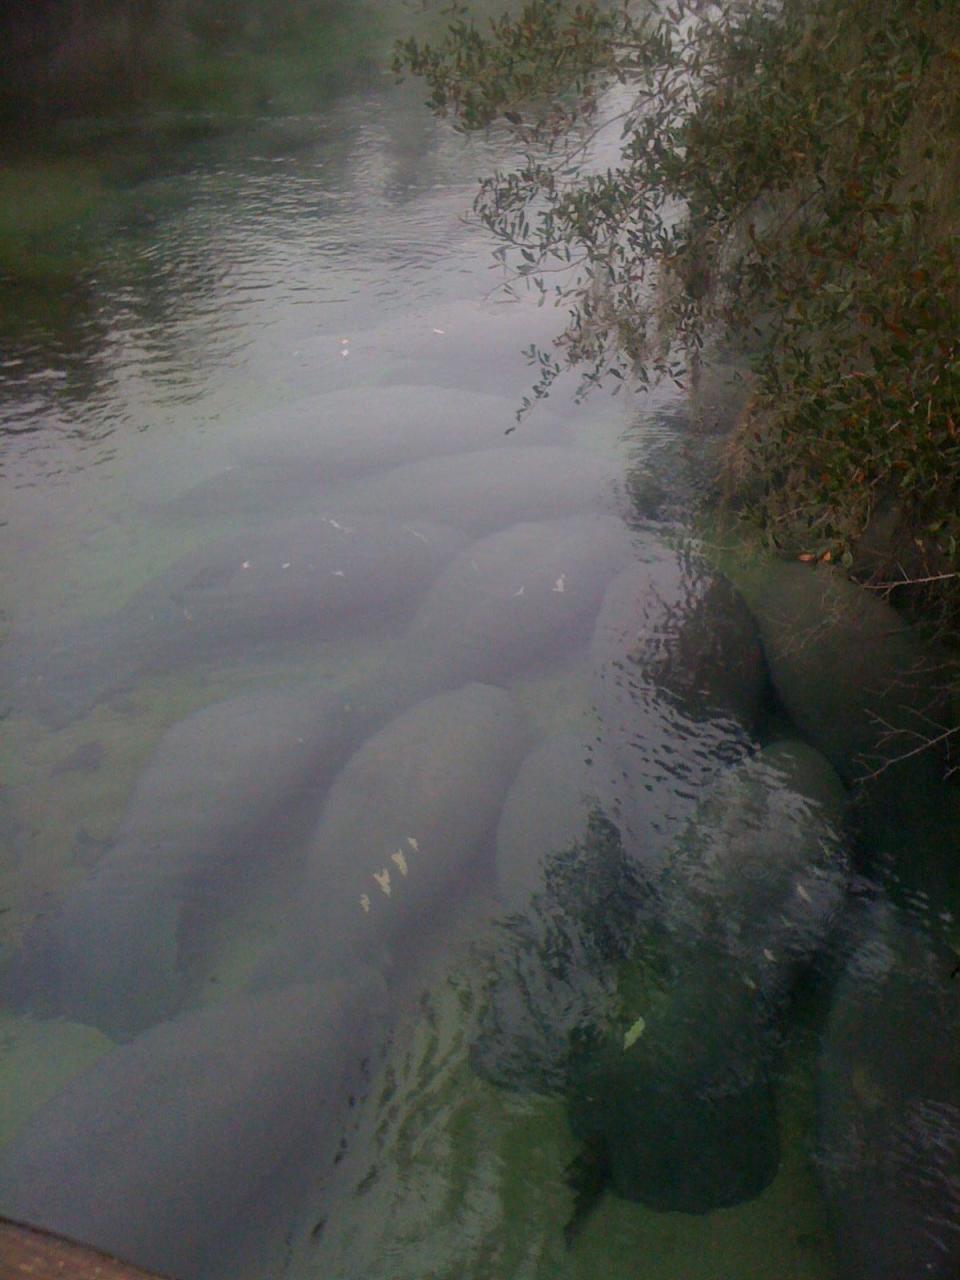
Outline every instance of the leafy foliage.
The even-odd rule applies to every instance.
[[[394,67],[426,78],[432,107],[466,131],[495,125],[512,131],[521,152],[516,166],[482,179],[474,206],[515,279],[568,305],[568,324],[551,351],[530,350],[540,374],[531,396],[543,397],[564,367],[580,368],[582,393],[601,381],[689,376],[708,338],[746,344],[753,363],[752,396],[731,453],[739,498],[779,548],[852,564],[857,540],[880,503],[894,503],[940,594],[958,584],[960,532],[960,12],[947,0],[735,0],[721,6],[690,0],[637,16],[630,6],[531,0],[517,13],[480,27],[457,5],[444,41],[434,48],[409,39],[397,47]],[[619,125],[616,162],[603,170],[586,163],[594,138]]]

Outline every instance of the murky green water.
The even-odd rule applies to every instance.
[[[186,1279],[223,1277],[810,1277],[905,1277],[904,1255],[936,1277],[957,1266],[960,1132],[956,798],[929,752],[857,786],[894,729],[905,740],[940,714],[917,642],[878,601],[865,608],[824,570],[752,562],[727,534],[706,534],[693,515],[717,437],[697,431],[678,392],[572,404],[568,386],[507,435],[530,373],[520,349],[556,331],[550,310],[491,298],[490,243],[462,220],[478,174],[506,158],[500,139],[458,139],[375,66],[401,6],[352,34],[374,65],[358,86],[319,93],[289,49],[257,54],[270,101],[149,111],[124,122],[69,121],[0,174],[0,398],[4,499],[0,894],[5,1006],[0,1024],[0,1208]]]

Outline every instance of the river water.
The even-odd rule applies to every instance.
[[[850,814],[851,762],[870,747],[866,667],[910,684],[914,640],[888,612],[861,614],[842,589],[826,635],[814,629],[834,580],[798,565],[750,567],[694,515],[725,410],[708,388],[699,427],[677,388],[574,402],[569,381],[517,427],[513,411],[534,377],[521,349],[558,331],[557,312],[496,293],[487,235],[463,221],[478,176],[510,157],[504,139],[463,140],[426,112],[417,89],[376,71],[338,94],[232,116],[157,112],[124,124],[69,120],[46,148],[14,161],[2,323],[4,610],[0,900],[5,962],[0,1047],[0,1209],[179,1277],[640,1277],[689,1280],[954,1275],[958,1248],[960,1109],[956,959],[956,801],[926,767],[892,769]]]

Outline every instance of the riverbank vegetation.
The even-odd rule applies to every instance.
[[[426,79],[432,108],[466,132],[492,126],[512,131],[520,150],[517,164],[481,180],[474,209],[499,242],[497,253],[516,279],[567,305],[568,321],[553,350],[531,350],[538,377],[531,398],[544,396],[563,369],[580,368],[584,392],[599,382],[666,377],[694,383],[707,351],[745,360],[745,402],[725,451],[731,500],[783,555],[840,563],[957,637],[960,615],[960,11],[948,0],[738,0],[718,6],[687,0],[637,15],[636,6],[532,0],[513,15],[483,25],[455,5],[445,39],[431,45],[411,38],[397,46],[394,68]],[[591,142],[614,128],[622,139],[611,164],[582,166]]]
[[[176,178],[184,164],[201,163],[211,141],[276,122],[274,132],[315,139],[318,120],[345,91],[381,74],[395,31],[372,0],[236,0],[38,0],[30,4],[0,6],[0,46],[6,55],[0,97],[0,283],[39,292],[33,312],[44,325],[51,313],[84,311],[84,285],[105,243],[119,243],[118,226],[148,226],[179,200]],[[25,299],[0,288],[0,330],[22,328]]]
[[[5,74],[0,89],[0,118],[26,130],[29,137],[68,117],[85,116],[119,118],[125,113],[155,110],[233,113],[302,106],[303,99],[342,89],[352,73],[371,67],[370,22],[376,7],[344,0],[291,0],[278,6],[261,0],[77,0],[37,0],[32,4],[8,6],[0,15],[0,39],[7,55]]]

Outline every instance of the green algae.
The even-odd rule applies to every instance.
[[[343,1187],[324,1186],[324,1201],[329,1210],[321,1236],[296,1242],[290,1266],[290,1280],[315,1280],[316,1275],[366,1275],[372,1280],[515,1280],[635,1280],[715,1280],[719,1276],[769,1280],[833,1280],[836,1270],[811,1156],[814,1103],[812,1079],[817,1040],[812,1030],[793,1037],[782,1075],[779,1120],[784,1154],[776,1178],[759,1198],[731,1209],[702,1215],[662,1213],[604,1194],[569,1250],[563,1236],[574,1202],[566,1171],[578,1150],[566,1123],[564,1099],[501,1091],[479,1079],[470,1069],[467,1053],[483,998],[482,980],[469,958],[471,941],[463,937],[446,974],[435,974],[421,1002],[396,1032],[367,1104],[372,1114],[343,1166]]]

